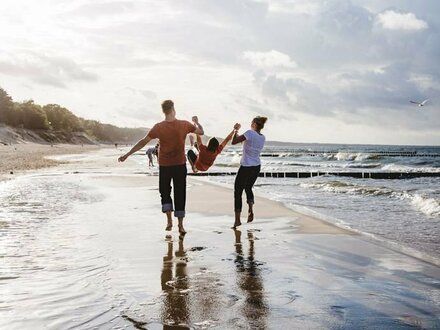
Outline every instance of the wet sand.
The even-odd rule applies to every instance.
[[[116,157],[122,153],[115,150],[102,150],[92,155],[87,154],[57,158],[58,161],[75,161],[53,168],[43,169],[1,184],[3,210],[0,214],[0,328],[9,329],[321,329],[434,329],[440,327],[440,268],[388,249],[361,236],[289,210],[280,204],[258,197],[255,206],[256,218],[252,224],[244,224],[236,231],[232,230],[232,190],[188,178],[186,236],[180,238],[176,226],[170,234],[164,231],[166,220],[161,213],[157,176],[133,157],[123,164],[116,164]]]

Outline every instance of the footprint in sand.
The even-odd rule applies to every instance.
[[[286,297],[288,301],[285,303],[286,305],[291,303],[298,299],[299,298],[301,298],[300,294],[299,296],[295,291],[288,291],[285,293],[285,297]]]
[[[188,250],[194,252],[197,251],[201,251],[205,249],[207,249],[207,247],[193,247]]]
[[[237,303],[240,299],[241,298],[237,296],[232,294],[228,294],[227,296],[228,300],[229,300],[227,304],[229,305],[226,307],[231,307]]]
[[[345,319],[345,310],[346,308],[344,306],[334,305],[332,307],[331,305],[331,310],[334,314],[340,318]]]

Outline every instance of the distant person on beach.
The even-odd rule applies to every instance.
[[[185,234],[186,232],[183,226],[183,220],[185,216],[186,190],[186,179],[187,173],[185,153],[185,141],[187,134],[192,133],[203,135],[204,131],[198,120],[197,116],[192,117],[193,124],[188,121],[177,119],[173,101],[167,100],[162,103],[162,110],[165,116],[165,120],[154,125],[145,137],[137,142],[130,151],[117,159],[121,162],[125,161],[128,157],[145,146],[149,142],[153,139],[159,139],[160,147],[158,162],[159,162],[159,191],[161,196],[162,212],[167,214],[167,231],[172,229],[172,213],[174,210],[174,216],[178,218],[178,226],[180,234]],[[174,208],[171,196],[171,181],[173,181],[174,195]]]
[[[194,173],[196,173],[199,171],[207,171],[213,164],[218,154],[220,154],[224,148],[229,142],[231,140],[235,130],[232,130],[230,134],[226,136],[222,143],[220,145],[218,140],[214,137],[210,138],[207,145],[204,145],[200,136],[196,134],[197,138],[197,146],[194,142],[194,137],[190,134],[190,139],[191,145],[198,149],[198,155],[191,148],[187,153],[187,157],[190,164]]]
[[[159,143],[157,143],[155,147],[154,154],[156,157],[157,158],[158,158],[159,148]]]
[[[152,147],[147,149],[146,154],[148,156],[149,162],[149,166],[154,166],[153,157],[154,153],[155,155],[156,147]]]
[[[268,118],[265,117],[256,116],[251,123],[251,129],[248,130],[241,135],[238,134],[238,130],[242,127],[238,122],[234,126],[234,134],[232,140],[233,145],[243,142],[243,153],[240,163],[241,165],[236,176],[234,186],[234,197],[235,219],[233,229],[241,225],[241,221],[240,219],[242,208],[242,194],[244,189],[246,194],[248,207],[248,217],[247,222],[252,222],[254,218],[253,208],[254,202],[254,195],[252,189],[255,182],[260,172],[261,166],[260,155],[265,143],[265,137],[261,132]]]

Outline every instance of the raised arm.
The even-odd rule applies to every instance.
[[[201,135],[196,135],[197,139],[197,142],[198,146],[204,145],[203,144],[203,142],[201,138]]]
[[[246,137],[244,135],[240,135],[239,136],[238,131],[241,127],[242,126],[238,123],[237,122],[234,126],[234,133],[232,137],[232,145],[234,145],[242,142],[246,140]]]
[[[199,123],[198,118],[197,116],[193,116],[192,119],[193,122],[196,128],[196,130],[194,132],[195,134],[200,135],[204,135],[204,131],[202,125]]]
[[[225,138],[221,144],[222,148],[224,148],[231,140],[236,131],[235,128],[225,137]]]
[[[118,158],[119,163],[120,162],[123,162],[131,155],[137,151],[143,148],[146,144],[152,140],[152,138],[151,138],[147,135],[136,143],[131,149],[130,151],[129,151],[124,155]]]

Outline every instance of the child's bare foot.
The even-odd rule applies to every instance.
[[[248,214],[248,218],[247,222],[249,223],[253,221],[254,219],[254,214],[253,212],[249,212]]]
[[[197,173],[199,171],[197,169],[191,161],[190,163],[193,173]]]
[[[172,229],[172,224],[168,224],[165,229],[167,231],[171,231]]]
[[[179,225],[178,227],[179,231],[180,234],[185,235],[187,233],[184,228],[183,225]]]

